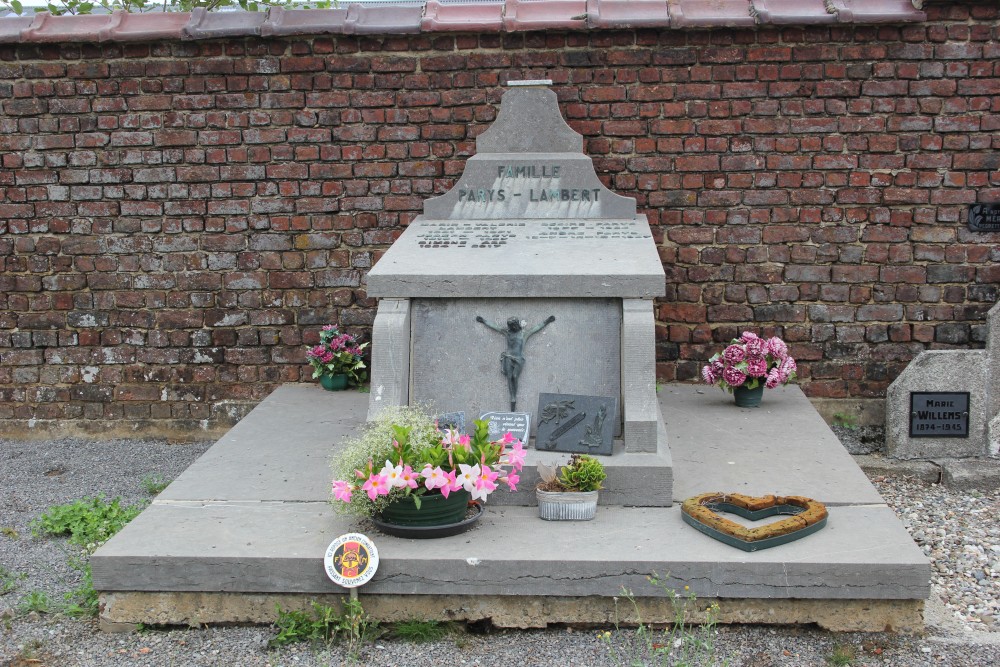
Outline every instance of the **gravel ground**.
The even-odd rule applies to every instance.
[[[67,439],[47,442],[0,441],[0,666],[82,667],[87,666],[323,666],[349,663],[344,647],[298,644],[269,651],[266,642],[276,634],[272,627],[251,627],[157,630],[122,635],[99,632],[94,620],[23,611],[26,600],[43,592],[55,606],[80,583],[80,574],[66,563],[75,550],[62,539],[32,537],[30,522],[50,506],[100,494],[108,498],[121,496],[129,503],[149,501],[141,480],[154,474],[172,480],[211,444],[171,444],[161,441],[120,440],[103,442]],[[873,482],[933,563],[932,597],[928,602],[926,635],[917,638],[885,634],[835,634],[811,628],[725,625],[714,632],[714,656],[703,664],[757,667],[840,664],[915,667],[927,665],[992,666],[1000,661],[1000,489],[962,493],[902,477],[876,477]],[[613,630],[605,637],[599,629],[556,628],[543,631],[500,631],[484,634],[456,627],[442,640],[420,644],[384,637],[364,649],[355,664],[379,666],[584,666],[662,664],[633,659],[635,645],[642,645],[633,630]],[[670,642],[656,636],[657,645]]]

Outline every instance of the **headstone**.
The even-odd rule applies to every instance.
[[[628,452],[657,454],[665,479],[672,479],[666,435],[655,394],[655,322],[652,299],[665,293],[664,271],[646,217],[637,213],[635,200],[612,193],[597,176],[592,160],[582,152],[584,139],[563,121],[556,94],[542,81],[506,90],[496,121],[476,139],[477,150],[453,189],[426,202],[423,210],[366,276],[368,295],[380,299],[373,330],[371,418],[386,405],[417,403],[474,415],[507,408],[514,412],[535,408],[542,393],[613,397],[619,407],[606,424]]]
[[[539,397],[537,434],[535,448],[540,450],[601,455],[611,455],[613,446],[614,424],[617,420],[617,398],[611,397],[543,393]]]
[[[1000,445],[1000,324],[1000,303],[987,314],[987,344],[985,350],[932,350],[923,352],[910,362],[888,389],[886,399],[886,448],[888,456],[899,459],[934,459],[997,456]]]

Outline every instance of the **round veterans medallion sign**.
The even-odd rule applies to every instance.
[[[368,582],[374,575],[377,570],[379,559],[377,549],[372,541],[365,535],[358,533],[348,533],[337,538],[331,543],[325,553],[324,564],[327,576],[334,582],[341,586],[348,588],[358,587]]]

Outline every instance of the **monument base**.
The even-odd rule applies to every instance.
[[[548,623],[612,623],[614,599],[627,589],[650,606],[650,621],[667,599],[667,592],[650,584],[647,577],[660,574],[669,588],[698,596],[699,606],[719,599],[723,622],[815,623],[843,630],[918,630],[923,602],[929,594],[930,565],[870,483],[796,386],[768,392],[760,409],[737,409],[723,391],[691,385],[667,385],[659,394],[677,472],[673,501],[710,491],[807,496],[828,504],[828,525],[818,533],[780,547],[748,554],[718,542],[684,525],[678,507],[601,506],[594,521],[542,522],[534,506],[491,503],[476,529],[459,536],[421,541],[385,537],[364,522],[338,515],[330,504],[329,459],[336,443],[355,430],[365,417],[368,396],[357,392],[329,393],[314,385],[285,385],[271,395],[167,488],[148,509],[94,554],[91,561],[95,588],[101,593],[103,625],[271,622],[276,602],[291,607],[344,593],[323,573],[322,558],[327,545],[340,534],[360,529],[375,540],[382,560],[377,575],[359,593],[368,613],[390,621],[400,609],[420,609],[410,616],[464,620],[492,619],[498,626],[535,627]]]

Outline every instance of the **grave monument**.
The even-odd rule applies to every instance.
[[[423,404],[443,413],[463,411],[472,419],[488,411],[506,410],[537,413],[542,392],[607,397],[621,405],[614,427],[619,453],[659,455],[656,465],[661,498],[653,504],[669,504],[672,473],[665,427],[656,401],[653,298],[665,294],[665,277],[646,217],[636,213],[636,200],[615,194],[603,185],[583,149],[583,137],[565,124],[549,81],[510,82],[495,123],[476,139],[477,154],[469,159],[459,182],[446,194],[426,201],[424,209],[367,275],[368,295],[380,299],[373,329],[370,419],[387,405]],[[531,434],[537,432],[537,414],[531,421]]]

